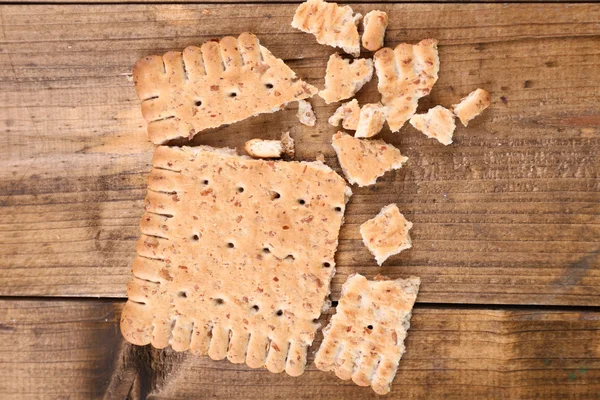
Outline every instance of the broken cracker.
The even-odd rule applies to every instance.
[[[454,113],[460,120],[463,125],[467,127],[469,121],[481,114],[490,104],[490,94],[483,89],[479,88],[472,92],[465,98],[461,99],[460,103],[452,106],[452,109]]]
[[[362,44],[365,49],[372,51],[376,51],[383,47],[384,43],[385,31],[388,25],[388,18],[387,13],[377,10],[373,10],[366,14],[363,20],[364,31],[362,37]]]
[[[393,132],[398,131],[404,124],[416,112],[419,99],[429,94],[438,78],[439,66],[439,60],[437,48],[438,41],[434,39],[424,39],[416,45],[404,43],[398,45],[395,49],[387,48],[380,49],[374,56],[375,67],[378,78],[378,90],[382,95],[382,103],[389,108],[388,125]]]
[[[341,296],[335,312],[327,327],[323,330],[324,338],[315,358],[315,364],[318,369],[324,371],[334,371],[339,378],[345,380],[351,379],[359,386],[371,386],[376,393],[384,395],[389,392],[401,358],[405,351],[404,341],[410,326],[411,313],[418,293],[420,282],[419,277],[411,277],[407,279],[386,280],[387,278],[379,276],[374,281],[370,281],[360,274],[354,274],[349,277],[342,287]]]
[[[409,232],[413,224],[405,219],[395,204],[391,204],[382,208],[380,212],[373,218],[367,221],[361,225],[360,231],[364,244],[375,257],[379,266],[390,256],[400,253],[401,251],[412,247],[412,243]]]
[[[300,123],[301,123],[307,126],[315,126],[316,122],[316,117],[311,105],[309,101],[303,100],[298,100],[298,110],[296,115]]]
[[[307,98],[316,94],[317,89],[299,79],[291,69],[262,46],[255,35],[243,32],[238,38],[226,36],[219,41],[208,41],[200,47],[188,47],[183,52],[169,52],[162,56],[147,56],[138,61],[132,71],[137,93],[142,102],[142,113],[148,124],[148,134],[151,141],[158,145],[177,138],[191,138],[203,130],[237,122],[255,115],[277,111],[289,102]]]
[[[304,369],[307,348],[312,342],[318,325],[315,321],[327,306],[326,299],[330,291],[330,281],[334,271],[334,257],[347,199],[351,193],[342,177],[320,162],[291,162],[256,160],[239,156],[231,149],[214,149],[206,146],[177,148],[161,146],[155,151],[141,226],[142,234],[137,245],[137,255],[133,263],[133,277],[128,286],[128,300],[122,312],[121,330],[126,341],[138,345],[152,344],[156,349],[170,346],[176,351],[190,350],[196,354],[207,354],[216,361],[226,357],[233,363],[244,363],[253,368],[266,366],[269,371],[300,375]]]
[[[456,127],[454,114],[449,110],[441,106],[436,106],[424,114],[417,114],[411,117],[410,124],[430,138],[434,138],[444,145],[448,145],[452,143],[453,133]]]
[[[322,0],[309,0],[301,4],[297,8],[291,25],[295,28],[307,33],[313,34],[316,38],[319,44],[328,45],[334,47],[342,48],[345,52],[354,56],[358,57],[360,53],[360,44],[357,26],[362,16],[360,13],[354,14],[352,8],[348,6],[339,6],[335,3],[328,3]]]
[[[280,158],[285,154],[289,159],[294,158],[295,153],[294,140],[290,137],[289,132],[284,132],[282,135],[281,140],[274,140],[252,139],[246,142],[244,146],[245,151],[251,156],[255,158]]]
[[[325,80],[325,89],[319,92],[319,96],[323,98],[327,104],[347,99],[352,97],[368,82],[372,79],[373,73],[373,61],[370,59],[357,59],[353,60],[343,59],[338,53],[330,55],[327,65]]]
[[[400,151],[392,145],[388,144],[381,140],[369,140],[356,138],[342,132],[338,132],[333,137],[332,144],[337,155],[341,167],[349,183],[364,186],[375,184],[376,180],[388,171],[401,168],[408,158],[401,155]]]
[[[352,130],[356,130],[358,126],[359,117],[360,113],[360,107],[357,100],[355,99],[350,101],[342,104],[328,120],[329,124],[335,126],[339,126],[341,121],[344,129]]]
[[[381,131],[385,122],[389,111],[388,107],[383,106],[379,103],[372,104],[365,104],[360,110],[359,119],[355,135],[358,138],[366,138],[373,137]]]

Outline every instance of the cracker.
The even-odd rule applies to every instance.
[[[324,338],[315,358],[316,367],[323,371],[334,371],[337,376],[344,380],[352,379],[358,386],[371,386],[376,393],[384,395],[389,392],[401,358],[405,351],[404,341],[410,326],[411,312],[417,296],[421,280],[415,276],[407,279],[386,280],[379,275],[375,281],[369,281],[363,275],[353,274],[343,285],[341,298],[328,326],[323,330]]]
[[[383,47],[384,43],[385,31],[388,25],[388,18],[387,13],[377,10],[373,10],[365,15],[363,21],[364,31],[362,37],[362,44],[365,49],[372,51],[376,51]]]
[[[358,138],[366,138],[373,137],[381,131],[388,115],[389,110],[388,107],[383,106],[379,103],[372,104],[366,104],[360,109],[359,119],[355,135]]]
[[[408,158],[401,155],[400,151],[392,145],[388,144],[381,140],[368,140],[355,138],[342,132],[339,132],[333,136],[332,144],[337,155],[341,167],[349,183],[364,186],[375,184],[376,180],[388,171],[401,168]]]
[[[465,98],[461,99],[460,103],[452,106],[453,111],[460,120],[463,125],[467,127],[469,121],[481,114],[490,104],[490,94],[484,90],[479,88],[472,92]]]
[[[373,61],[370,59],[358,59],[352,60],[344,59],[337,54],[330,55],[327,65],[325,80],[325,89],[319,92],[319,96],[323,98],[327,104],[347,99],[352,97],[368,82],[372,79],[373,73]]]
[[[242,33],[237,39],[229,36],[217,41],[206,42],[200,47],[188,47],[182,52],[169,52],[162,56],[148,56],[138,61],[132,71],[137,93],[142,102],[142,113],[148,124],[149,139],[154,143],[161,144],[176,138],[191,138],[203,130],[233,123],[259,114],[274,112],[280,109],[288,102],[308,98],[317,93],[316,88],[298,79],[295,73],[279,59],[275,57],[265,48],[261,46],[257,37],[249,33]]]
[[[312,342],[318,325],[315,321],[325,306],[334,269],[334,256],[347,198],[351,193],[344,180],[326,165],[318,162],[288,162],[256,160],[236,155],[234,150],[203,147],[174,148],[161,146],[156,149],[149,179],[149,186],[133,270],[133,277],[128,286],[128,301],[124,307],[121,320],[121,330],[126,340],[137,345],[151,344],[159,349],[170,345],[174,350],[205,354],[216,360],[226,358],[235,363],[245,363],[251,367],[266,367],[271,371],[299,375],[304,369],[307,348]]]
[[[335,3],[328,3],[322,0],[308,0],[300,5],[296,11],[291,25],[295,28],[307,33],[313,34],[316,38],[319,44],[327,45],[340,48],[357,58],[360,53],[360,44],[357,26],[362,16],[360,13],[354,14],[352,8],[348,6],[339,6]]]
[[[335,126],[339,126],[341,121],[344,129],[352,130],[356,130],[358,126],[359,117],[360,113],[360,107],[357,100],[353,98],[353,100],[342,104],[328,120],[329,124]]]
[[[419,99],[429,94],[438,77],[439,67],[439,60],[437,48],[438,41],[434,39],[424,39],[416,45],[404,43],[398,45],[395,49],[385,48],[379,50],[374,56],[375,67],[378,78],[378,89],[382,96],[381,102],[389,108],[388,125],[393,132],[397,132],[416,111]]]
[[[400,253],[401,251],[412,247],[412,243],[409,232],[413,224],[405,219],[395,204],[391,204],[382,208],[380,212],[373,218],[367,221],[361,225],[360,231],[364,244],[375,257],[377,263],[381,266],[386,259],[391,256]]]
[[[309,101],[303,100],[298,100],[298,110],[296,115],[300,123],[301,123],[307,126],[316,126],[316,117],[311,105]]]
[[[252,139],[246,142],[244,146],[245,151],[251,156],[255,158],[281,158],[284,154],[289,158],[293,158],[295,154],[294,140],[290,137],[289,132],[283,132],[281,140],[274,140]]]
[[[417,114],[411,117],[410,124],[430,138],[434,138],[444,145],[448,145],[452,143],[453,133],[456,127],[454,119],[456,118],[451,111],[441,106],[437,106],[427,111],[427,114]]]

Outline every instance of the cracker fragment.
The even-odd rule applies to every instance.
[[[405,351],[404,341],[410,326],[411,313],[419,290],[420,280],[417,276],[406,279],[384,280],[389,278],[378,276],[375,281],[370,281],[360,274],[353,274],[343,285],[341,298],[328,326],[323,330],[324,338],[315,358],[315,364],[318,369],[324,371],[334,371],[339,378],[345,380],[351,379],[359,386],[371,386],[376,393],[384,395],[389,392],[401,358]]]
[[[382,106],[381,103],[376,103],[372,104],[366,104],[360,109],[359,120],[355,135],[358,138],[367,138],[372,137],[379,133],[383,127],[389,112],[388,107]]]
[[[395,49],[385,48],[380,49],[374,56],[375,67],[378,78],[378,89],[382,96],[381,102],[389,108],[388,125],[393,132],[397,132],[416,111],[419,99],[429,94],[438,77],[439,67],[439,60],[437,48],[438,41],[434,39],[424,39],[416,45],[404,43],[398,45]]]
[[[412,243],[409,232],[413,225],[401,214],[396,204],[391,204],[382,208],[380,212],[373,218],[367,221],[361,225],[360,231],[364,244],[375,257],[377,263],[381,266],[386,259],[391,256],[400,253],[401,251],[412,247]]]
[[[307,33],[315,35],[318,43],[321,44],[341,48],[347,53],[352,55],[357,58],[360,53],[360,47],[359,36],[357,26],[362,16],[360,13],[354,14],[352,8],[348,6],[339,6],[335,3],[328,3],[322,0],[309,0],[299,5],[296,11],[291,25],[295,28]]]
[[[316,117],[311,105],[309,101],[303,100],[298,100],[298,110],[296,115],[300,123],[301,123],[307,126],[315,126],[316,122]]]
[[[347,198],[351,193],[344,180],[326,165],[318,162],[291,162],[256,160],[236,155],[233,149],[213,149],[205,146],[176,148],[161,146],[155,151],[141,226],[142,234],[137,245],[137,255],[133,264],[133,277],[128,286],[128,300],[122,312],[121,330],[126,340],[137,345],[151,344],[159,349],[171,345],[175,351],[191,350],[194,354],[208,354],[213,360],[226,358],[235,363],[244,363],[255,368],[266,366],[272,372],[286,371],[290,375],[301,375],[304,369],[307,348],[312,342],[318,325],[314,321],[321,313],[330,290],[330,281],[334,271],[334,256]]]
[[[469,121],[481,114],[490,104],[490,94],[483,89],[479,88],[472,92],[465,98],[461,99],[460,103],[452,106],[452,110],[466,128]]]
[[[454,119],[456,118],[451,111],[441,106],[437,106],[427,111],[427,114],[417,114],[411,117],[410,124],[430,138],[434,138],[444,145],[448,145],[452,143],[453,133],[456,127]]]
[[[332,144],[337,155],[341,167],[349,183],[364,186],[375,184],[376,180],[386,172],[395,169],[400,169],[409,158],[401,155],[400,151],[392,145],[388,144],[381,140],[368,140],[356,138],[342,132],[338,132],[333,137]]]
[[[376,51],[383,47],[384,43],[385,31],[388,25],[388,18],[387,13],[377,10],[373,10],[366,14],[363,20],[364,31],[362,37],[362,44],[365,49],[372,51]]]
[[[283,132],[281,140],[274,140],[252,139],[246,142],[244,146],[246,152],[251,156],[255,158],[281,158],[284,154],[289,158],[293,158],[295,154],[294,140],[290,137],[289,132]]]
[[[327,104],[347,99],[352,97],[368,82],[372,79],[373,73],[373,61],[370,59],[358,59],[352,60],[344,59],[336,53],[330,56],[327,65],[325,80],[325,89],[319,92],[319,96],[323,98]]]
[[[350,101],[342,104],[328,120],[329,124],[335,126],[339,126],[341,121],[344,129],[352,130],[356,130],[358,126],[359,117],[360,113],[360,107],[357,100],[355,99]]]
[[[277,111],[289,102],[311,97],[318,92],[316,88],[299,79],[293,71],[261,45],[255,34],[243,33],[237,38],[227,36],[218,41],[209,41],[198,47],[188,47],[182,52],[169,52],[162,56],[150,56],[142,58],[135,65],[133,75],[137,93],[142,102],[142,113],[148,124],[149,139],[156,144],[162,144],[177,138],[191,138],[203,130],[237,122],[255,115]]]

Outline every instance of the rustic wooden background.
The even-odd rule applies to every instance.
[[[338,299],[340,286],[350,273],[420,276],[423,282],[407,343],[407,350],[389,398],[449,399],[564,398],[600,399],[600,8],[598,4],[355,3],[352,8],[363,13],[376,8],[390,14],[386,45],[432,37],[440,39],[441,76],[431,95],[421,101],[421,111],[438,104],[448,106],[479,86],[492,92],[492,107],[466,128],[458,127],[454,146],[444,147],[406,126],[398,136],[384,131],[383,138],[401,149],[411,160],[402,170],[387,175],[373,187],[355,189],[342,230],[332,297]],[[322,87],[326,61],[333,49],[318,45],[314,38],[289,26],[296,4],[126,4],[122,4],[0,5],[0,340],[0,399],[107,399],[276,398],[376,398],[373,392],[314,369],[310,358],[307,372],[298,379],[183,354],[129,346],[120,337],[118,322],[135,247],[146,178],[153,149],[147,138],[130,74],[137,58],[201,43],[207,39],[249,31],[257,34],[263,44],[311,83]],[[275,138],[288,129],[297,140],[297,159],[310,160],[322,153],[330,166],[339,168],[329,141],[335,129],[325,122],[335,108],[316,98],[312,101],[320,123],[313,129],[297,124],[294,109],[259,117],[196,137],[195,143],[238,147],[252,137]],[[413,223],[413,247],[378,267],[360,240],[358,226],[393,201]],[[360,102],[378,100],[374,79],[358,96]]]

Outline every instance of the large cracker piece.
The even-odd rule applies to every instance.
[[[200,47],[188,47],[182,52],[169,52],[162,56],[148,56],[138,61],[132,71],[137,92],[142,102],[142,113],[148,124],[149,139],[156,144],[162,144],[177,138],[191,138],[203,130],[237,122],[255,115],[277,111],[288,102],[307,98],[316,94],[317,89],[299,79],[293,71],[261,45],[255,35],[243,32],[237,39],[229,36],[217,41],[206,42]]]
[[[356,274],[349,277],[343,286],[340,300],[336,309],[336,313],[324,331],[324,339],[316,355],[315,362],[318,369],[325,371],[334,371],[337,376],[345,381],[351,379],[360,386],[371,386],[375,392],[382,395],[389,392],[401,358],[405,351],[404,341],[410,326],[411,312],[417,296],[421,280],[415,276],[408,279],[383,280],[387,278],[378,276],[375,281],[369,281],[363,275]]]
[[[460,120],[463,125],[467,127],[469,121],[481,114],[490,104],[490,94],[483,89],[479,88],[472,92],[465,98],[461,99],[460,103],[452,106],[453,111]]]
[[[397,45],[395,49],[387,48],[380,49],[374,56],[375,67],[378,78],[378,89],[382,96],[381,102],[389,108],[388,125],[393,132],[398,131],[411,116],[416,112],[419,99],[429,94],[438,78],[439,66],[439,60],[437,48],[438,41],[434,39],[424,39],[416,45],[404,43]]]
[[[395,204],[391,204],[382,208],[380,212],[373,218],[367,221],[361,225],[360,231],[364,244],[375,257],[377,263],[381,266],[385,260],[391,256],[399,253],[404,250],[412,247],[412,243],[409,232],[413,224],[405,219]]]
[[[423,133],[430,138],[434,138],[444,145],[448,145],[452,143],[453,134],[456,127],[455,120],[455,115],[449,110],[441,106],[436,106],[424,114],[417,114],[411,117],[410,124],[415,128]]]
[[[295,28],[307,33],[313,34],[316,38],[319,44],[327,45],[343,49],[347,53],[352,55],[357,58],[360,53],[360,43],[357,25],[362,17],[360,13],[354,14],[352,8],[348,6],[339,6],[335,3],[328,3],[322,0],[309,0],[299,5],[296,11],[291,25]]]
[[[408,158],[402,155],[398,149],[391,145],[379,140],[358,139],[342,132],[339,132],[333,136],[332,144],[337,155],[341,167],[349,183],[361,186],[366,186],[375,184],[376,180],[388,171],[401,168]]]
[[[245,363],[251,367],[266,367],[273,372],[285,371],[291,375],[301,375],[304,369],[307,348],[312,342],[318,325],[314,322],[325,306],[334,269],[334,256],[347,198],[351,193],[342,178],[324,164],[317,162],[282,162],[258,160],[237,156],[234,150],[217,150],[205,147],[177,148],[164,147],[156,148],[149,180],[149,186],[133,270],[133,277],[128,286],[128,301],[124,307],[121,320],[121,330],[126,340],[137,345],[151,344],[158,349],[170,345],[174,350],[205,354],[216,360],[227,358],[234,363]]]
[[[328,61],[327,66],[325,80],[325,89],[319,92],[319,96],[323,98],[327,104],[347,99],[352,97],[368,82],[372,79],[373,73],[373,61],[370,59],[360,59],[352,60],[344,59],[336,53],[331,55]]]
[[[342,104],[334,113],[328,120],[328,123],[334,126],[339,126],[341,121],[344,129],[352,130],[356,130],[358,126],[360,111],[361,110],[357,100],[353,99],[350,101]]]

